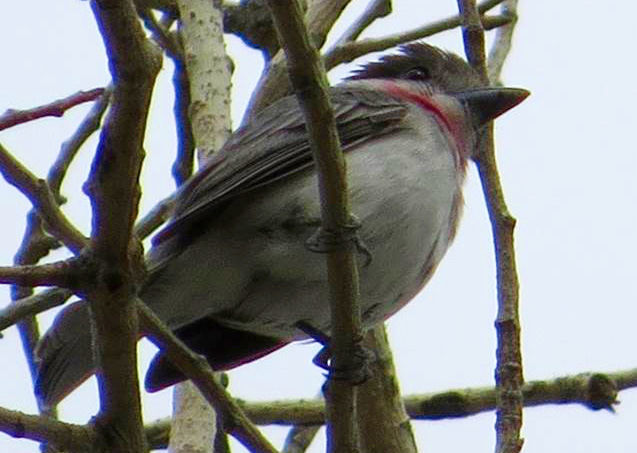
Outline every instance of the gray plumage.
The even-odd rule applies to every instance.
[[[317,184],[303,118],[295,97],[286,97],[263,111],[230,138],[224,147],[180,190],[173,219],[155,238],[147,259],[149,276],[139,296],[190,346],[207,357],[214,369],[226,369],[257,358],[293,341],[308,337],[296,325],[301,321],[329,334],[329,310],[324,257],[308,250],[306,242],[320,224]],[[417,294],[431,276],[454,236],[462,204],[461,188],[467,159],[473,150],[478,124],[514,106],[526,96],[522,90],[490,90],[467,96],[461,92],[480,86],[476,74],[458,57],[420,43],[402,47],[402,53],[368,65],[330,93],[342,146],[345,153],[352,211],[361,222],[360,239],[371,254],[371,260],[360,268],[361,304],[366,328],[387,318]],[[40,365],[37,387],[40,398],[49,403],[58,401],[94,371],[86,303],[80,301],[64,309],[37,349]],[[160,353],[148,372],[146,386],[153,391],[184,379]]]

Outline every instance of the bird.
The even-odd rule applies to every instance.
[[[147,276],[138,295],[192,350],[205,356],[214,370],[227,370],[257,359],[293,342],[310,338],[309,331],[330,335],[330,320],[325,258],[310,243],[321,223],[317,180],[304,118],[295,95],[278,100],[253,116],[178,190],[172,218],[154,238],[146,258]],[[359,263],[361,314],[364,328],[369,328],[387,319],[417,295],[430,279],[456,235],[463,204],[462,188],[468,161],[475,155],[482,126],[523,101],[530,93],[522,88],[486,87],[475,70],[459,56],[417,40],[362,66],[329,91],[347,170],[351,208],[358,221],[355,252]],[[36,349],[36,394],[45,405],[54,405],[95,372],[87,301],[77,301],[62,309]],[[147,391],[156,391],[187,379],[160,351],[152,361],[144,381]]]

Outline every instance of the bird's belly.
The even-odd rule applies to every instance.
[[[442,156],[437,162],[399,159],[380,162],[369,158],[369,153],[357,156],[355,152],[348,156],[350,190],[352,210],[361,224],[359,235],[361,243],[357,250],[360,281],[360,301],[364,325],[369,326],[385,319],[414,297],[427,281],[448,247],[461,201],[458,177],[450,157]],[[259,236],[255,238],[252,256],[254,271],[244,297],[239,302],[215,315],[215,319],[230,326],[264,335],[293,339],[306,338],[296,325],[300,320],[328,334],[330,315],[325,256],[308,250],[305,242],[316,230],[319,224],[319,209],[314,176],[298,179],[294,191],[288,186],[278,194],[276,188],[263,196],[271,200],[264,208],[263,218],[287,220],[283,228],[278,220],[261,223]],[[405,165],[421,165],[421,172],[410,172],[414,177],[406,176]],[[378,178],[385,178],[386,184],[378,185]],[[260,216],[252,212],[252,218]]]

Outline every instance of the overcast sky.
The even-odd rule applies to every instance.
[[[520,277],[525,378],[531,380],[590,371],[612,371],[636,367],[635,350],[637,219],[635,207],[637,158],[634,140],[637,116],[633,103],[637,100],[635,54],[637,2],[549,1],[521,1],[513,51],[504,70],[504,84],[532,90],[532,98],[497,121],[497,148],[502,180],[511,211],[517,218],[516,240]],[[495,360],[495,275],[489,225],[476,173],[472,167],[467,184],[465,213],[457,240],[428,286],[417,299],[388,322],[403,393],[428,392],[453,388],[491,385]],[[0,73],[0,109],[34,107],[77,91],[106,85],[109,78],[101,39],[96,30],[88,2],[70,0],[24,1],[5,4],[0,34],[2,66]],[[636,450],[637,391],[622,392],[617,412],[593,412],[578,406],[544,407],[525,410],[524,423],[525,453],[628,451]],[[318,347],[300,343],[230,373],[232,394],[247,400],[313,397],[322,382],[322,372],[310,363]],[[174,188],[168,173],[175,150],[170,84],[171,68],[167,62],[160,76],[149,126],[142,206],[144,212]],[[88,109],[87,105],[72,110],[61,119],[45,119],[0,132],[0,142],[34,172],[44,177],[62,141],[69,136]],[[493,451],[495,416],[491,413],[460,420],[413,423],[422,452]],[[8,329],[1,341],[0,406],[32,413],[36,411],[16,329]],[[403,30],[456,12],[455,0],[418,1],[394,0],[395,14],[371,27],[368,36]],[[5,221],[0,223],[0,264],[9,265],[23,233],[27,202],[0,178],[0,203]],[[89,232],[88,202],[81,191],[96,142],[93,138],[79,155],[62,189],[70,202],[63,208],[85,233]],[[260,70],[260,54],[243,49],[236,39],[227,39],[235,61],[233,116],[237,123]],[[97,409],[95,385],[92,381],[68,397],[59,407],[62,419],[83,424]],[[145,418],[149,420],[170,414],[171,391],[144,396]],[[37,444],[0,434],[0,451],[38,452]],[[462,51],[461,34],[457,29],[427,41],[449,50]],[[143,344],[142,371],[146,368],[153,347]],[[286,429],[267,429],[278,443],[285,436]],[[335,82],[348,68],[337,68],[332,75]],[[8,292],[2,289],[0,307],[9,301]],[[42,316],[42,326],[49,324],[52,315]],[[313,452],[323,451],[322,442],[316,442]]]

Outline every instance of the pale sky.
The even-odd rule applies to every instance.
[[[633,139],[637,123],[634,51],[637,4],[627,1],[535,1],[521,1],[513,50],[504,71],[504,84],[530,89],[532,97],[497,121],[497,147],[502,180],[510,209],[517,218],[516,241],[520,274],[524,370],[527,381],[590,371],[614,371],[635,367],[634,349],[637,342],[635,323],[637,232],[636,195],[637,155]],[[472,166],[465,191],[466,207],[458,238],[429,285],[419,297],[389,321],[389,333],[404,394],[491,385],[495,360],[495,272],[489,225],[476,172]],[[37,106],[82,90],[106,85],[109,78],[102,44],[87,2],[63,0],[51,1],[25,1],[8,3],[0,33],[3,67],[0,73],[0,110]],[[615,415],[607,411],[593,412],[579,406],[542,407],[524,410],[525,453],[590,452],[627,452],[636,450],[637,391],[624,391]],[[322,372],[311,363],[317,345],[297,344],[230,373],[232,394],[245,400],[313,397],[322,383]],[[154,100],[146,145],[143,210],[173,190],[172,179],[167,175],[175,152],[169,63],[164,66]],[[41,120],[0,132],[0,142],[34,172],[44,177],[62,141],[70,135],[89,107],[81,106],[62,117]],[[412,422],[422,452],[494,451],[493,412],[460,420]],[[0,406],[32,413],[36,411],[16,329],[8,329],[0,341],[0,356],[5,358],[0,375]],[[405,29],[455,13],[456,1],[417,2],[410,0],[394,0],[395,14],[369,28],[369,37]],[[23,233],[27,201],[0,178],[0,205],[6,220],[0,223],[0,265],[9,265]],[[70,201],[64,209],[85,232],[89,232],[88,201],[81,191],[95,145],[95,137],[83,149],[62,189]],[[260,54],[243,50],[237,39],[228,39],[229,49],[236,58],[234,119],[237,123],[260,68]],[[97,411],[95,383],[87,384],[67,398],[59,407],[62,420],[83,423]],[[142,397],[147,421],[170,414],[171,390]],[[0,434],[0,451],[37,452],[37,444]],[[447,49],[463,51],[459,29],[427,41]],[[265,431],[279,447],[287,429],[269,428]],[[145,344],[140,367],[143,373],[153,349]],[[9,301],[8,292],[2,289],[0,307]],[[336,68],[333,81],[347,72],[347,68]],[[322,440],[313,446],[312,452],[324,451]],[[42,316],[42,327],[49,324],[52,314]]]

